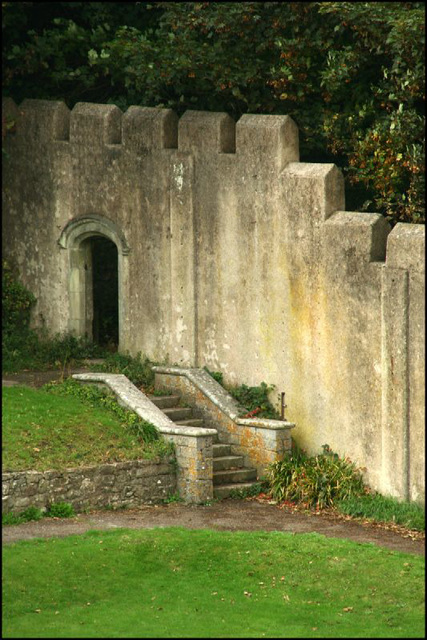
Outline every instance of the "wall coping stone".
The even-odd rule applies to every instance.
[[[184,376],[191,382],[206,396],[224,413],[233,421],[239,425],[274,430],[287,430],[295,427],[295,423],[280,420],[256,418],[239,418],[240,406],[234,398],[215,380],[205,370],[198,368],[182,368],[176,367],[154,366],[153,369],[155,373],[180,376]]]
[[[111,389],[118,399],[121,404],[135,412],[143,419],[151,423],[158,429],[160,433],[169,435],[198,437],[213,436],[217,434],[217,430],[209,428],[197,428],[186,426],[177,426],[158,407],[123,374],[101,373],[85,373],[81,374],[75,374],[71,377],[83,383],[89,383],[96,382],[105,384]]]

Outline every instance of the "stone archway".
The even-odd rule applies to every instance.
[[[68,250],[69,258],[68,290],[69,296],[69,331],[75,335],[93,338],[93,297],[92,274],[92,254],[91,239],[101,236],[113,242],[117,248],[118,262],[118,330],[119,347],[123,342],[125,307],[124,292],[126,288],[125,284],[128,278],[128,264],[127,257],[130,251],[124,235],[112,221],[96,214],[89,214],[72,220],[66,225],[61,234],[58,242],[62,248]]]

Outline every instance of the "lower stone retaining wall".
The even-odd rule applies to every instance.
[[[176,492],[177,488],[175,459],[168,458],[158,462],[140,460],[112,463],[96,466],[67,469],[62,471],[52,470],[43,472],[33,471],[7,472],[2,474],[2,507],[3,513],[13,512],[18,514],[32,506],[45,510],[51,503],[66,502],[70,504],[78,511],[88,508],[122,507],[126,506],[131,507],[159,502]]]

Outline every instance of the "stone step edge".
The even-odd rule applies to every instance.
[[[155,373],[170,375],[184,376],[191,382],[225,414],[238,425],[275,430],[291,429],[295,427],[295,423],[280,420],[249,418],[239,418],[240,406],[232,396],[215,380],[204,369],[196,368],[191,368],[169,367],[157,365],[152,367]]]
[[[163,411],[159,408],[123,374],[99,373],[83,373],[81,374],[73,374],[72,378],[84,383],[101,383],[106,385],[116,396],[120,404],[133,411],[140,417],[154,425],[162,434],[169,435],[198,437],[209,436],[217,436],[217,430],[212,428],[190,427],[183,426],[177,427],[173,421],[169,419]]]
[[[230,492],[234,490],[235,491],[239,491],[249,489],[259,482],[257,480],[252,482],[230,483],[231,484],[215,485],[213,488],[214,498],[221,499],[229,497]],[[224,493],[226,495],[220,495]]]

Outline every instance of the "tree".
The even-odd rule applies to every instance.
[[[131,104],[169,107],[181,114],[187,109],[226,111],[236,119],[245,113],[290,114],[300,128],[302,160],[311,161],[333,161],[343,168],[347,181],[348,208],[378,211],[396,221],[424,222],[424,89],[425,7],[423,2],[301,2],[185,3],[157,2],[148,3],[36,3],[44,10],[36,16],[34,3],[5,3],[4,20],[8,36],[5,41],[5,91],[14,98],[35,97],[64,99],[71,108],[76,101],[113,102],[124,109]],[[19,16],[15,4],[26,5]]]

